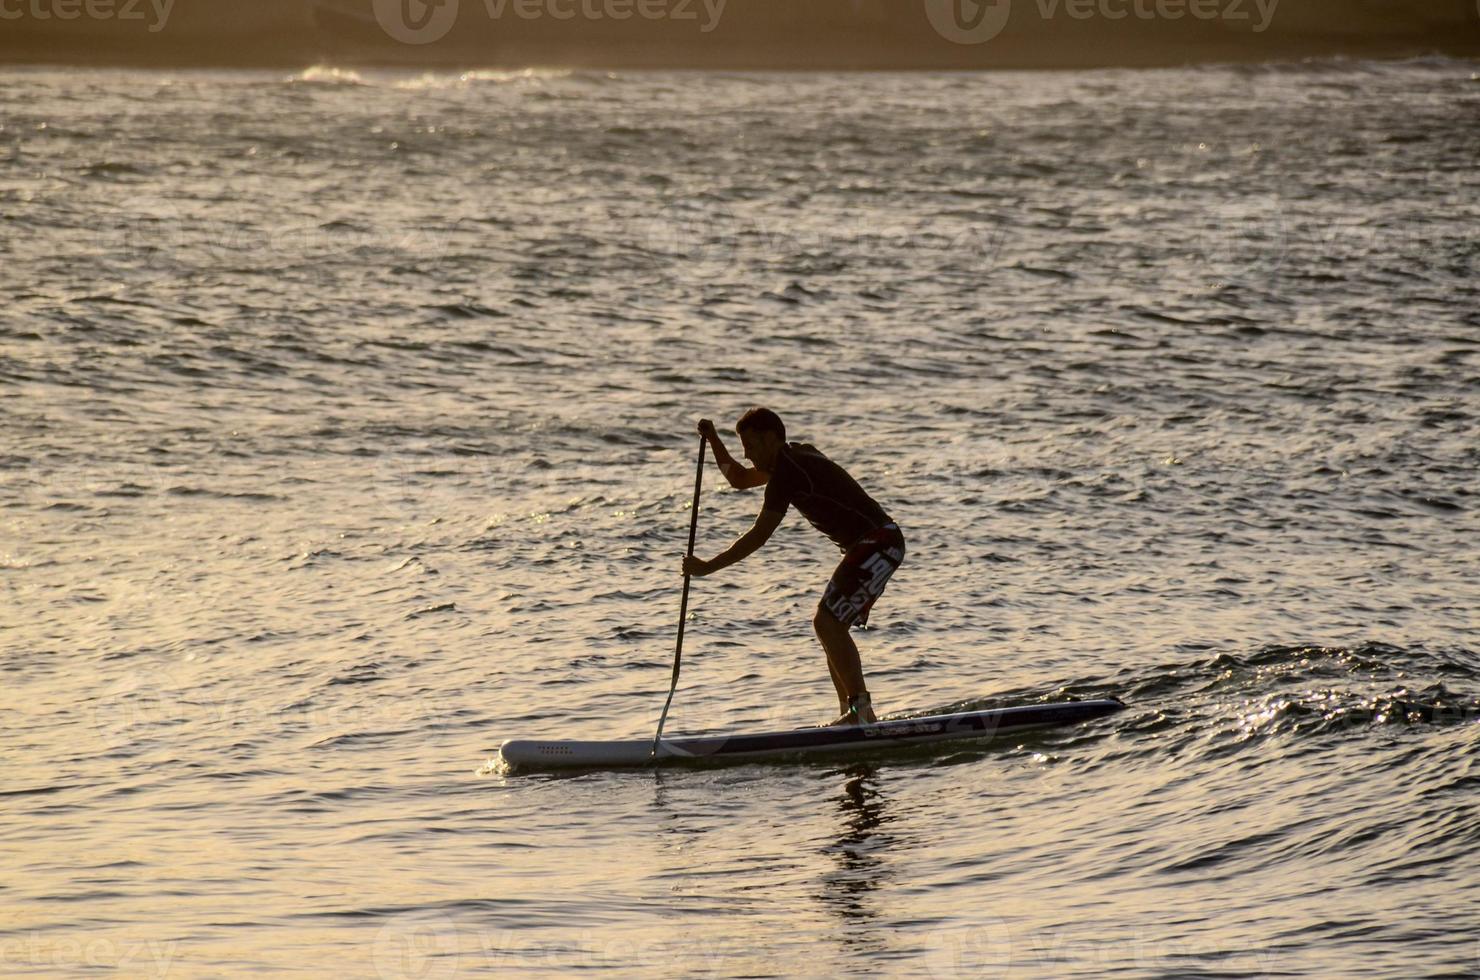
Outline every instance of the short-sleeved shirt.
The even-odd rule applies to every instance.
[[[845,551],[854,543],[870,532],[892,522],[887,514],[843,468],[829,459],[812,445],[793,442],[782,447],[775,468],[766,485],[763,509],[782,514],[793,504],[810,523]]]

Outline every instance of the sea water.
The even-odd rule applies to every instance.
[[[0,89],[0,745],[0,973],[196,977],[250,973],[387,977],[524,976],[1473,976],[1480,972],[1480,725],[1480,302],[1476,301],[1480,64],[1434,60],[1184,70],[950,74],[252,73],[5,71]],[[881,714],[1120,695],[1128,711],[1075,729],[891,758],[692,770],[526,775],[487,765],[505,737],[639,738],[652,733],[669,684],[700,416],[729,425],[757,403],[848,468],[903,527],[910,553],[858,641]],[[695,583],[670,734],[816,725],[837,709],[810,619],[837,553],[796,514],[747,562]],[[710,466],[700,506],[697,552],[711,557],[751,524],[760,495],[729,490]]]

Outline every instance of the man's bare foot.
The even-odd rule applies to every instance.
[[[850,698],[849,707],[836,719],[829,726],[843,726],[865,724],[873,724],[878,721],[872,708],[870,695],[864,694]]]

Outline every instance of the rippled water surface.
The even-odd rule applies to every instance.
[[[422,978],[486,973],[744,976],[1472,976],[1479,972],[1480,706],[1480,302],[1476,302],[1480,64],[1433,62],[1182,71],[939,75],[471,74],[466,76],[5,72],[0,90],[0,694],[6,767],[0,790],[0,972],[194,977],[264,972]],[[762,402],[861,478],[905,528],[910,555],[859,641],[878,706],[890,714],[1117,694],[1129,710],[1075,730],[855,763],[521,776],[483,766],[508,736],[644,737],[667,694],[698,416],[728,420]],[[808,620],[836,554],[794,514],[754,559],[695,585],[672,734],[810,725],[831,716],[834,698]],[[712,555],[749,524],[759,498],[723,489],[709,469],[698,550]]]

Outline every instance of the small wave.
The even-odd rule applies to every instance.
[[[295,75],[289,77],[286,81],[292,85],[357,86],[369,85],[361,74],[354,70],[324,65],[310,67]]]
[[[455,74],[428,72],[413,78],[401,78],[392,83],[393,88],[417,91],[467,88],[480,85],[498,86],[537,83],[568,78],[573,74],[571,70],[526,68],[521,70],[473,70]]]
[[[124,176],[143,176],[145,171],[131,164],[118,162],[102,162],[79,167],[78,171],[84,178],[92,178],[105,179]]]
[[[173,496],[194,497],[208,497],[223,500],[269,501],[279,501],[285,499],[274,494],[255,492],[234,492],[218,491],[199,487],[179,485],[167,488],[165,492]]]
[[[328,748],[344,746],[358,746],[377,745],[410,734],[410,730],[393,730],[380,732],[364,732],[348,733],[327,737],[311,744],[309,748]]]
[[[443,612],[456,611],[456,606],[455,602],[448,602],[430,606],[412,612],[403,617],[407,620],[415,620],[424,616],[436,613]]]
[[[1440,72],[1468,70],[1473,63],[1465,59],[1442,55],[1434,55],[1392,60],[1366,60],[1345,55],[1329,55],[1295,60],[1242,63],[1208,63],[1187,68],[1191,73],[1216,75],[1227,73],[1246,77],[1269,76],[1316,76],[1340,74],[1366,74],[1370,75],[1411,73],[1412,69],[1428,69]]]
[[[15,798],[25,796],[42,796],[49,795],[69,789],[75,788],[76,784],[68,783],[56,785],[17,789],[0,790],[0,798]]]
[[[414,568],[423,574],[430,575],[435,575],[439,574],[436,570],[427,565],[419,556],[412,556],[405,559],[389,571],[393,572],[397,572],[405,570],[409,568]]]
[[[1235,739],[1239,743],[1280,735],[1311,737],[1366,730],[1383,726],[1438,726],[1470,724],[1480,720],[1480,698],[1454,696],[1439,684],[1417,693],[1401,688],[1389,694],[1367,697],[1336,689],[1314,690],[1294,695],[1274,695],[1249,705],[1238,715]]]
[[[1066,270],[1029,266],[1020,263],[1011,267],[1012,269],[1038,277],[1060,280],[1072,280],[1078,277],[1074,273]]]
[[[1436,651],[1375,642],[1346,647],[1307,645],[1269,645],[1245,654],[1225,652],[1208,659],[1132,671],[1102,686],[1112,694],[1118,688],[1137,711],[1119,726],[1123,734],[1171,740],[1167,743],[1182,749],[1198,745],[1211,759],[1238,753],[1276,738],[1309,738],[1358,735],[1380,729],[1460,726],[1480,722],[1480,695],[1451,690],[1447,685],[1480,679],[1474,655],[1462,650]]]
[[[377,682],[384,679],[378,671],[379,665],[375,664],[355,666],[348,672],[335,677],[327,682],[327,686],[341,686],[354,685]]]
[[[115,488],[109,489],[101,489],[95,492],[94,496],[101,497],[111,497],[134,498],[145,496],[153,493],[153,488],[132,483],[125,483]]]
[[[479,776],[506,776],[513,774],[513,769],[499,755],[490,758],[474,773]]]
[[[482,318],[507,318],[508,313],[468,301],[467,303],[446,304],[432,307],[435,311],[457,318],[465,319]],[[487,345],[480,343],[466,343],[459,345],[472,349],[493,349]]]

